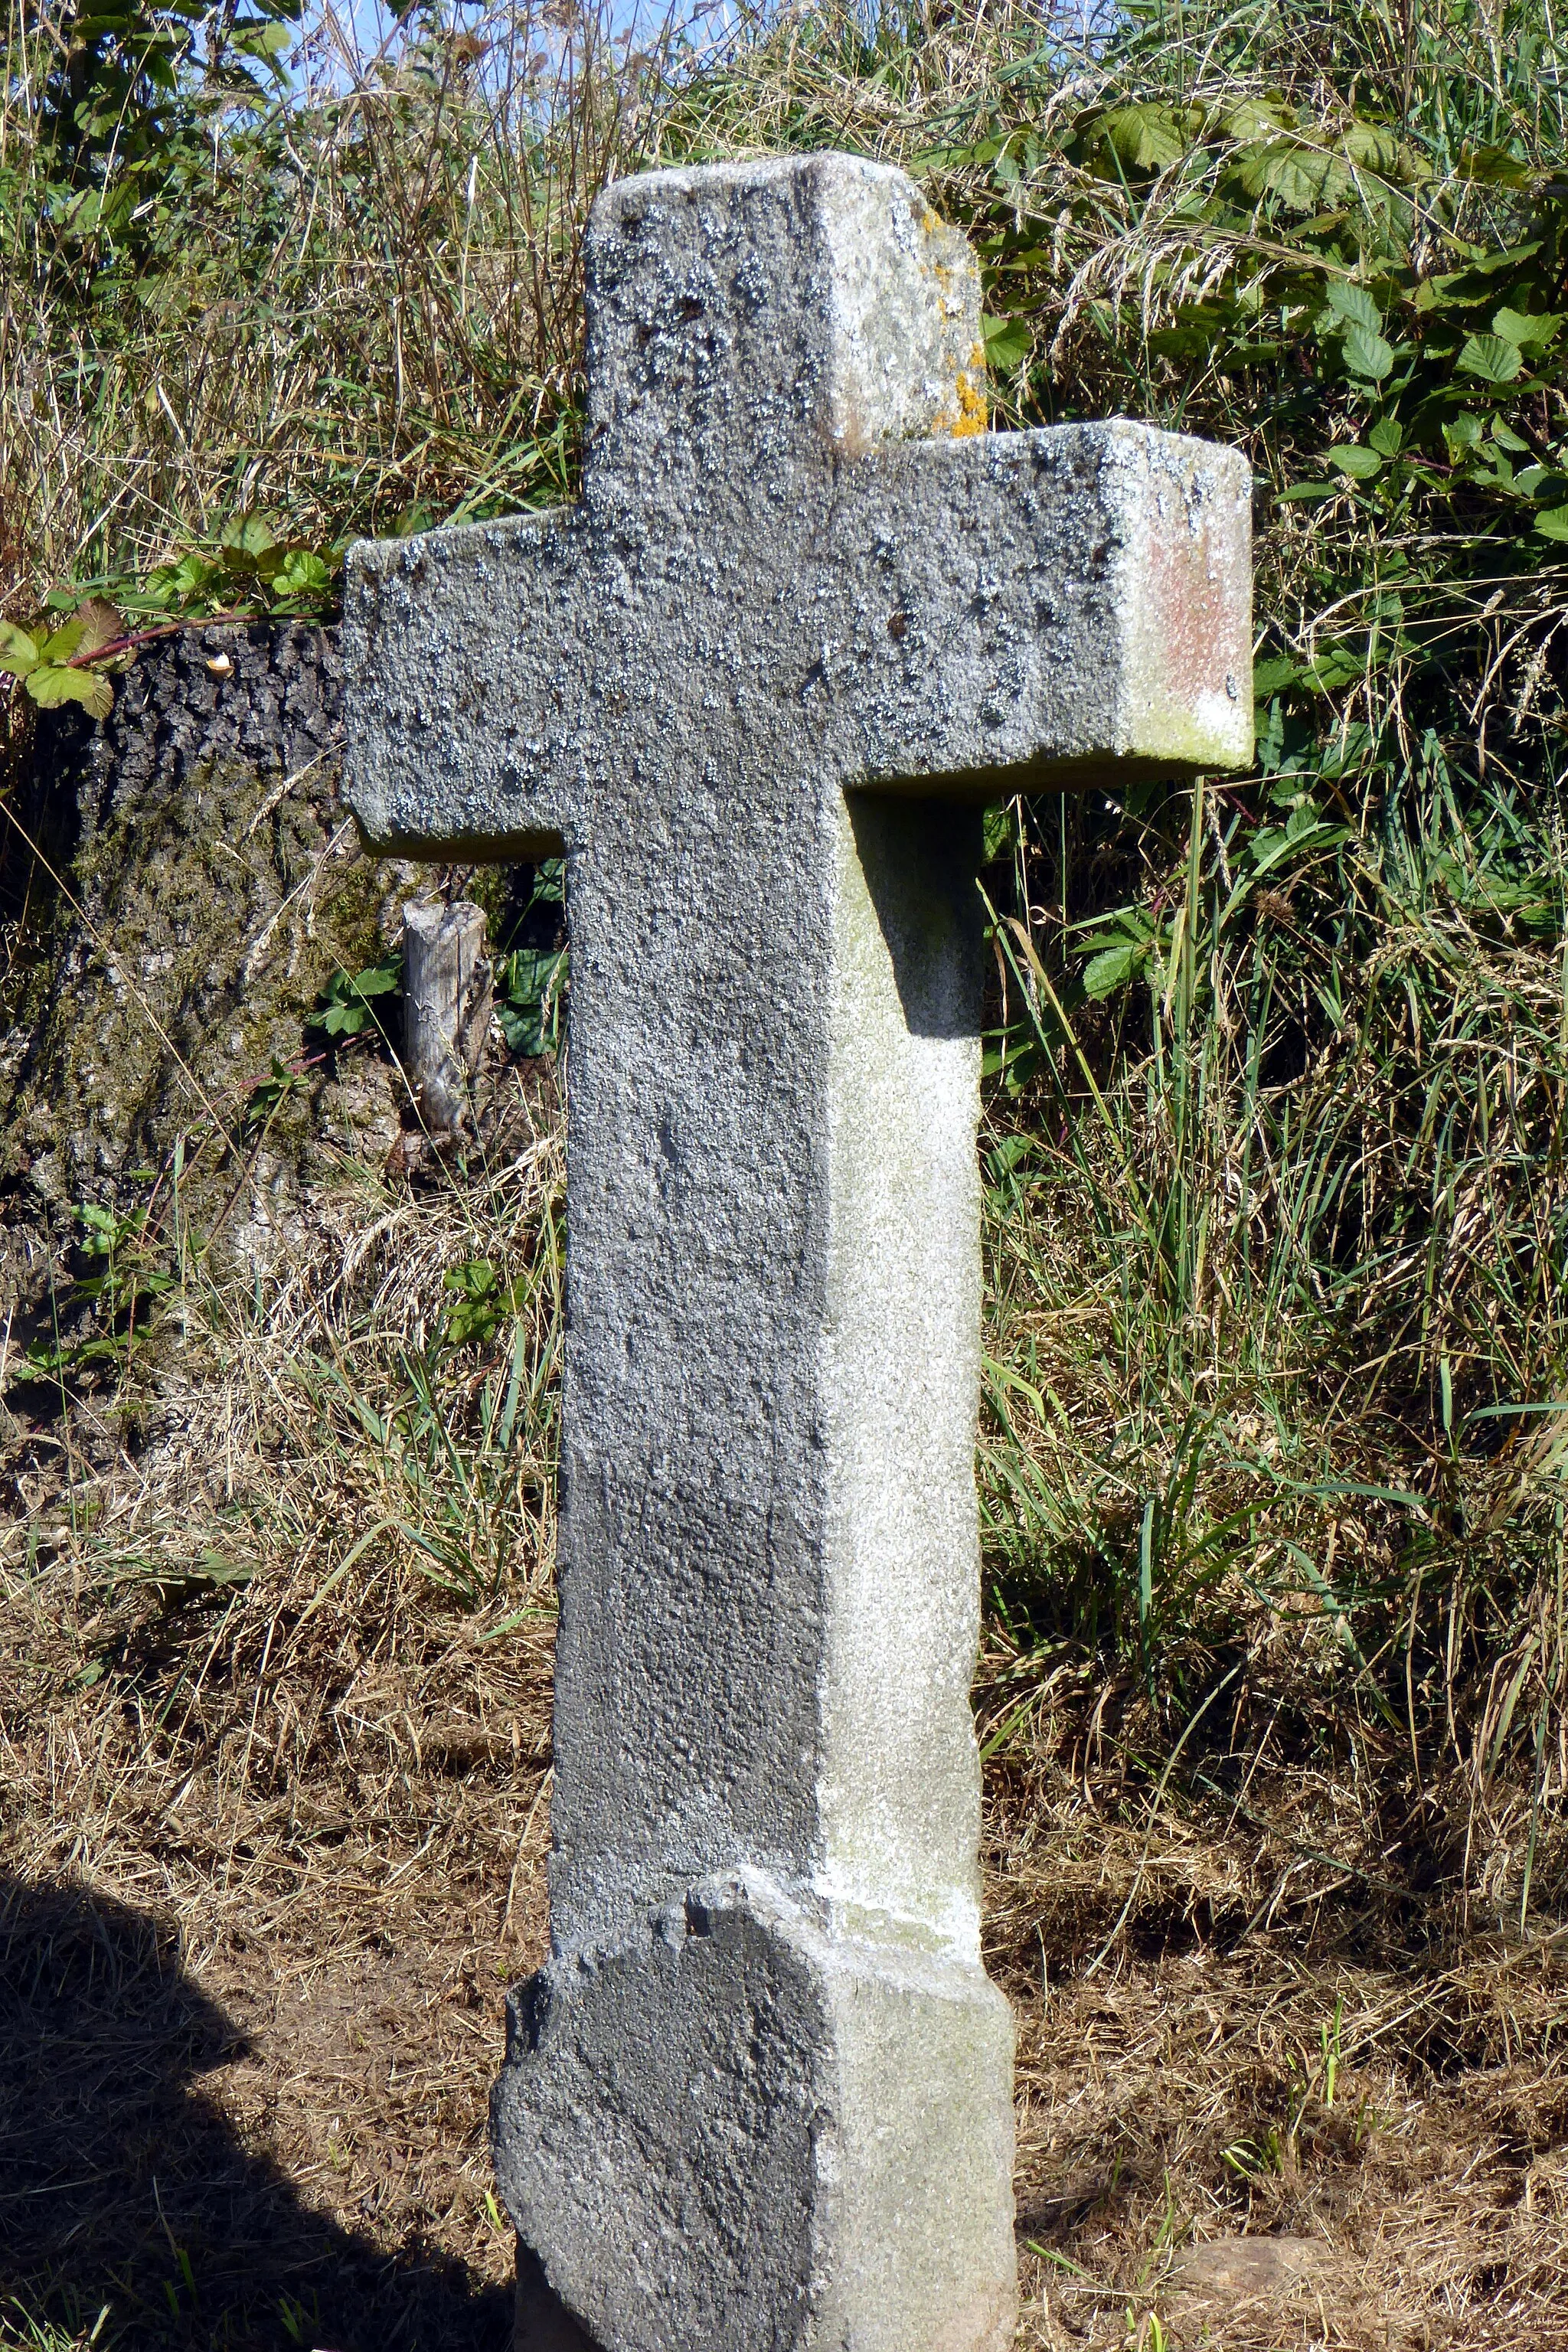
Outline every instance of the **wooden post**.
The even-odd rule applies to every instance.
[[[492,1010],[492,969],[485,951],[484,910],[468,901],[451,904],[408,904],[404,910],[404,957],[405,1045],[406,1074],[426,1131],[433,1137],[447,1137],[471,1120],[470,1086],[483,1052]]]

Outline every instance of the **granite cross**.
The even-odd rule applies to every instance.
[[[635,2352],[994,2352],[1014,2326],[1009,2009],[980,1965],[979,1777],[968,1696],[977,1639],[978,1102],[981,805],[1019,792],[1225,768],[1250,758],[1249,473],[1239,455],[1121,422],[1000,435],[986,431],[975,266],[898,170],[832,155],[651,173],[610,187],[587,230],[587,415],[581,500],[568,508],[353,551],[346,599],[350,793],[369,840],[400,854],[566,858],[569,932],[567,1298],[549,1963],[514,1994],[492,2121],[499,2178],[520,2237],[520,2343]]]

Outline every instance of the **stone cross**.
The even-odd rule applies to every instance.
[[[1127,424],[987,433],[973,259],[900,171],[834,154],[653,173],[610,187],[587,230],[587,416],[581,501],[567,509],[354,550],[346,596],[350,793],[367,836],[383,849],[447,857],[566,856],[569,933],[567,1299],[549,1963],[514,1995],[492,2123],[498,2175],[522,2247],[520,2343],[633,2352],[997,2352],[1014,2326],[1010,2011],[980,1964],[977,1761],[968,1696],[977,1642],[978,1074],[984,951],[975,881],[982,804],[1024,791],[1233,767],[1250,759],[1249,471],[1239,455]]]

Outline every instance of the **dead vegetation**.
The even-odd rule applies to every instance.
[[[501,1164],[408,1186],[350,1158],[309,1203],[309,1244],[248,1288],[185,1286],[118,1381],[83,1384],[52,1414],[35,1394],[5,1454],[11,1511],[0,1567],[5,1875],[0,1908],[5,2224],[0,2278],[16,2342],[47,2320],[47,2341],[138,2345],[500,2345],[510,2241],[492,2198],[484,2129],[505,1985],[542,1955],[548,1819],[551,1479],[562,1164],[554,1109],[530,1077],[529,1139]],[[1463,1875],[1423,1890],[1388,1812],[1398,1745],[1373,1720],[1348,1758],[1301,1753],[1314,1707],[1310,1664],[1286,1631],[1250,1701],[1269,1736],[1224,1690],[1219,1735],[1178,1755],[1142,1682],[1065,1643],[1048,1662],[994,1625],[983,1670],[989,1955],[1020,2013],[1020,2235],[1030,2296],[1021,2344],[1488,2347],[1568,2343],[1559,2285],[1568,2262],[1568,2089],[1562,2053],[1567,1950],[1558,1931],[1466,1907]],[[493,1328],[455,1343],[447,1276],[485,1259],[505,1276]],[[1237,2236],[1272,2247],[1273,2271],[1237,2273]]]
[[[562,1158],[549,1090],[536,1087],[521,1149],[476,1177],[412,1191],[353,1162],[308,1204],[309,1244],[247,1287],[187,1283],[116,1382],[72,1397],[14,1427],[0,1608],[7,2042],[2,2294],[90,2323],[105,2302],[135,2342],[276,2342],[298,2326],[354,2343],[499,2341],[500,2323],[478,2289],[505,2276],[510,2249],[490,2197],[482,2124],[505,1983],[541,1956],[551,1645],[552,1447]],[[487,1343],[451,1344],[441,1325],[486,1254],[507,1276]]]

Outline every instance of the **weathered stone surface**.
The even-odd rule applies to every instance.
[[[886,2352],[928,2344],[1003,2344],[1010,2338],[1013,2294],[1010,2214],[995,2191],[1011,2158],[1011,2118],[999,2102],[976,2103],[973,2082],[1005,2080],[1013,2037],[1005,2004],[962,1962],[823,1931],[758,1872],[691,1887],[681,1903],[640,1922],[626,1938],[555,1960],[513,2001],[508,2063],[496,2097],[498,2175],[525,2241],[550,2243],[557,2270],[578,2282],[574,2303],[600,2339],[647,2352],[678,2342],[718,2346],[843,2345]],[[910,2131],[922,2110],[944,2118],[947,2131]],[[617,2260],[605,2260],[608,2215]]]
[[[525,2327],[545,2328],[538,2273],[606,2352],[990,2352],[1011,2339],[1010,2023],[979,1962],[977,1763],[968,1703],[979,1612],[973,1453],[978,1369],[979,803],[1023,786],[1229,765],[1250,755],[1247,467],[1237,456],[1121,424],[997,437],[983,432],[974,264],[897,171],[827,156],[647,176],[607,191],[588,242],[590,415],[582,502],[560,513],[354,551],[345,615],[351,798],[377,845],[514,855],[565,846],[570,929],[568,1268],[550,1967],[518,1996],[494,2118],[499,2173],[527,2248]]]

